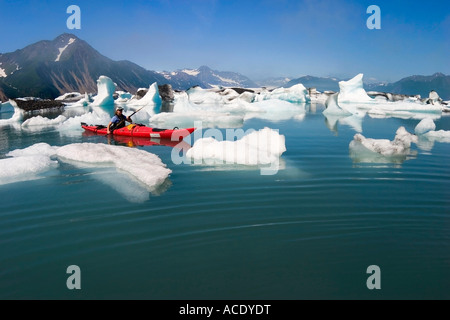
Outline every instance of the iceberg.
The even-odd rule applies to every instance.
[[[340,90],[338,98],[338,104],[345,103],[370,103],[374,102],[374,99],[370,98],[367,93],[363,87],[363,75],[364,74],[360,73],[353,78],[347,81],[340,81],[339,84]]]
[[[112,111],[114,107],[114,100],[113,95],[115,91],[116,87],[115,83],[108,77],[104,76],[100,76],[98,80],[97,81],[98,93],[93,102],[94,107],[95,106],[104,107],[109,107],[107,110]]]
[[[375,99],[370,98],[364,89],[362,79],[364,74],[360,74],[347,81],[343,81],[339,82],[340,92],[329,97],[326,102],[327,107],[323,114],[328,115],[358,114],[361,116],[365,113],[374,118],[381,118],[394,117],[407,119],[411,118],[420,119],[428,116],[423,114],[432,114],[440,115],[443,109],[441,105],[424,104],[415,97],[402,98],[401,100],[391,99],[394,101],[389,101],[383,96],[379,96]],[[385,94],[388,96],[391,94]]]
[[[443,130],[435,131],[436,127],[435,123],[434,122],[431,118],[424,118],[415,128],[415,133],[422,136],[428,140],[432,142],[436,141],[437,142],[443,142],[450,143],[450,131]]]
[[[426,118],[419,122],[419,123],[415,128],[415,132],[417,135],[424,134],[430,131],[434,131],[436,128],[436,126],[434,122],[431,118]]]
[[[0,126],[5,125],[14,124],[19,122],[23,120],[24,115],[24,111],[18,107],[15,101],[11,100],[7,102],[2,104],[2,110],[4,106],[6,108],[11,111],[11,107],[14,112],[11,118],[5,119],[0,119]]]
[[[191,88],[186,91],[186,93],[190,102],[198,105],[211,106],[215,106],[222,105],[227,103],[228,99],[227,99],[216,92],[207,89],[203,89],[197,86]]]
[[[145,96],[138,100],[132,100],[128,103],[128,107],[132,109],[134,106],[134,109],[138,109],[138,107],[145,107],[145,110],[151,115],[155,113],[155,112],[159,112],[162,102],[162,100],[160,96],[158,87],[156,82],[151,85],[150,86]]]
[[[280,157],[286,150],[285,141],[285,137],[274,130],[265,127],[264,129],[253,132],[236,141],[219,141],[211,137],[199,139],[195,142],[192,148],[187,151],[186,157],[195,160],[205,161],[206,164],[233,164],[252,165],[269,164],[278,162]]]
[[[410,148],[412,142],[417,143],[418,141],[418,137],[406,131],[405,127],[400,127],[397,131],[394,140],[392,141],[385,139],[374,139],[366,138],[362,135],[358,133],[354,136],[354,140],[350,144],[350,150],[359,148],[357,147],[362,147],[372,152],[380,154],[384,156],[389,156],[402,155],[407,154]]]
[[[297,84],[293,86],[288,88],[277,88],[270,92],[266,90],[261,92],[260,94],[255,96],[255,101],[261,101],[273,99],[277,99],[286,101],[294,103],[300,103],[309,102],[310,100],[307,89],[301,84]]]
[[[339,93],[332,94],[334,95],[329,96],[325,103],[326,108],[323,112],[324,115],[331,115],[348,116],[352,115],[352,113],[344,108],[341,107],[338,103],[338,99]]]

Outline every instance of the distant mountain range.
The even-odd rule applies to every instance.
[[[0,54],[0,100],[4,101],[10,98],[30,96],[53,99],[67,92],[93,93],[97,91],[96,80],[102,75],[110,77],[117,85],[117,89],[134,93],[140,88],[147,87],[155,81],[160,85],[169,84],[175,89],[184,90],[197,85],[203,88],[209,88],[214,86],[252,88],[263,86],[276,87],[289,87],[296,84],[301,83],[307,88],[314,87],[320,91],[339,91],[338,82],[342,79],[308,76],[292,79],[282,77],[265,79],[256,83],[244,75],[234,72],[225,72],[213,70],[206,66],[202,66],[197,69],[183,69],[171,72],[167,71],[160,72],[147,70],[129,61],[114,61],[102,55],[86,42],[71,34],[63,34],[51,41],[43,40],[11,53]],[[436,73],[431,76],[413,76],[402,79],[394,83],[382,84],[365,84],[367,90],[388,92],[413,95],[419,94],[423,97],[427,97],[430,90],[435,90],[445,100],[450,100],[450,77],[441,73]]]
[[[409,95],[421,95],[422,99],[428,97],[430,91],[433,90],[437,92],[443,100],[450,100],[450,76],[440,73],[436,73],[430,76],[418,76],[418,75],[407,77],[393,83],[365,83],[364,86],[367,91],[377,91]],[[313,87],[322,92],[328,90],[337,92],[339,89],[339,81],[348,79],[327,78],[308,76],[304,76],[290,81],[285,84],[286,88],[301,82],[305,87],[309,88]]]
[[[185,69],[172,72],[159,72],[175,87],[190,87],[196,85],[198,85],[204,88],[210,88],[214,86],[232,87],[255,88],[259,86],[247,77],[235,72],[226,72],[213,70],[206,66],[202,66],[197,69]]]
[[[62,34],[52,41],[41,41],[11,53],[0,54],[0,100],[11,98],[30,96],[53,99],[67,92],[97,92],[96,80],[102,75],[110,77],[117,85],[117,89],[134,93],[138,88],[147,87],[154,82],[161,84],[171,84],[174,89],[184,90],[196,85],[206,88],[213,86],[227,86],[252,87],[256,86],[251,80],[244,76],[233,72],[219,72],[204,66],[196,70],[184,70],[173,72],[159,72],[147,70],[129,61],[114,61],[102,55],[86,42],[71,34]]]
[[[440,73],[436,73],[430,76],[416,75],[404,78],[394,83],[382,84],[371,84],[366,86],[367,90],[387,92],[410,95],[415,95],[419,94],[423,98],[428,97],[430,91],[433,90],[437,92],[442,99],[446,100],[450,100],[450,76]]]

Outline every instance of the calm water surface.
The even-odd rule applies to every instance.
[[[0,298],[5,299],[97,299],[114,298],[179,299],[411,299],[450,299],[450,144],[437,142],[420,148],[413,144],[409,155],[392,163],[367,163],[349,153],[349,144],[356,131],[343,123],[333,124],[322,115],[323,106],[318,106],[316,111],[309,111],[303,119],[274,122],[255,119],[245,122],[244,129],[270,127],[285,135],[287,151],[282,156],[282,169],[274,176],[261,176],[258,168],[237,166],[175,165],[171,160],[172,148],[163,146],[143,146],[139,148],[159,155],[173,172],[167,182],[154,194],[143,192],[129,177],[110,168],[81,168],[61,162],[59,168],[48,170],[41,179],[0,185]],[[0,159],[9,151],[41,142],[56,146],[81,142],[109,143],[106,137],[84,136],[80,131],[66,136],[55,129],[31,132],[4,125],[0,130]],[[400,125],[412,133],[419,120],[375,119],[366,116],[361,124],[365,137],[393,139]],[[66,286],[66,267],[77,264],[82,270],[82,291],[69,291]],[[377,264],[381,269],[381,290],[369,291],[366,286],[366,268]],[[450,130],[450,116],[435,121],[438,129]]]

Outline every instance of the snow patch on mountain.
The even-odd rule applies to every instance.
[[[68,46],[76,41],[76,39],[72,38],[70,38],[68,44],[65,46],[61,48],[59,48],[59,53],[56,59],[55,58],[55,62],[59,62],[62,54],[68,47]]]

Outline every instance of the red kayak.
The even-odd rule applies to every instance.
[[[119,129],[115,129],[112,133],[113,135],[120,136],[137,137],[159,139],[168,139],[174,141],[181,141],[185,137],[191,134],[196,128],[178,129],[177,127],[173,129],[162,129],[147,127],[143,125],[137,124],[131,124],[127,126]],[[107,130],[106,126],[100,125],[88,125],[85,123],[81,123],[82,128],[87,131],[95,133],[101,135],[107,135]]]

